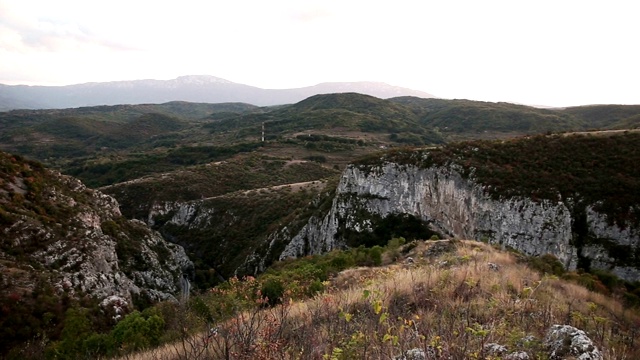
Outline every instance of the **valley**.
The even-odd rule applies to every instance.
[[[116,324],[94,302],[116,294],[129,305],[124,312],[143,311],[142,319],[163,318],[163,338],[131,346],[134,351],[189,337],[211,321],[252,308],[250,303],[236,303],[242,295],[260,303],[255,291],[269,292],[272,307],[288,296],[299,300],[332,288],[351,266],[371,266],[374,273],[401,266],[409,257],[430,268],[438,265],[398,242],[430,247],[429,238],[473,240],[486,243],[458,245],[457,262],[474,249],[503,259],[491,249],[518,251],[517,258],[541,273],[539,281],[564,287],[545,277],[550,268],[533,264],[547,255],[556,275],[613,297],[629,310],[640,305],[640,200],[637,196],[640,178],[636,164],[640,163],[640,106],[602,105],[557,109],[541,109],[514,104],[410,97],[382,99],[355,93],[315,95],[294,104],[262,107],[239,103],[177,103],[101,106],[71,109],[0,111],[0,144],[3,180],[0,190],[4,306],[12,309],[11,296],[40,298],[45,293],[51,308],[63,293],[65,306],[40,310],[39,317],[50,311],[55,330],[40,332],[47,324],[34,322],[28,332],[10,335],[4,348],[45,333],[51,341],[47,346],[65,357],[90,343],[64,343],[69,309],[81,308],[92,312],[88,326],[105,341]],[[131,289],[100,291],[85,284],[78,274],[86,271],[81,259],[98,256],[90,249],[108,244],[118,256],[107,260],[123,283],[133,283],[145,296],[133,298]],[[599,341],[613,349],[613,335],[605,340],[605,329],[613,333],[614,323],[629,332],[633,324],[609,319]],[[168,265],[172,284],[162,284],[144,271]],[[194,295],[188,306],[180,299],[180,278],[190,279]],[[75,209],[95,197],[101,199],[89,215],[78,215]],[[209,291],[226,293],[229,308],[218,308]],[[429,342],[439,335],[452,348],[460,335],[426,333]],[[325,344],[319,356],[348,348],[345,342]],[[188,316],[190,333],[173,333]],[[535,330],[541,343],[545,326],[552,325],[549,318]],[[36,304],[26,300],[17,307],[27,313]],[[556,318],[571,312],[571,304],[549,316]],[[589,301],[605,306],[599,295],[584,295]],[[489,321],[478,314],[474,321],[484,329]],[[323,266],[308,265],[324,256],[330,257]],[[391,310],[394,300],[384,296],[380,300]],[[67,255],[48,260],[55,248]],[[174,311],[184,311],[184,320],[169,316]],[[71,184],[72,190],[56,190],[59,183]],[[511,300],[526,297],[520,287]],[[3,329],[17,319],[3,317]],[[492,338],[505,340],[491,327]],[[420,311],[402,316],[429,316]],[[280,275],[290,265],[295,273]],[[353,345],[352,354],[361,354],[358,345]],[[572,317],[571,324],[588,326]],[[103,352],[100,356],[125,354]]]

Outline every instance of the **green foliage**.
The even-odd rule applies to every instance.
[[[53,345],[53,347],[49,351],[55,354],[54,358],[65,359],[73,359],[77,358],[79,354],[85,353],[84,342],[90,334],[91,328],[91,323],[88,318],[88,310],[83,309],[69,308],[65,314],[64,327],[61,336],[61,340]]]
[[[264,290],[270,287],[276,289],[273,294],[281,296],[283,292],[294,298],[304,298],[312,295],[324,289],[324,282],[343,270],[358,266],[379,266],[382,262],[382,254],[384,249],[378,246],[371,248],[360,247],[346,250],[337,250],[321,255],[316,255],[274,263],[258,280],[267,286],[263,285],[263,295],[267,295]],[[273,297],[269,296],[270,302]]]
[[[257,142],[253,143],[244,143],[227,146],[186,146],[170,149],[162,153],[149,153],[133,155],[128,159],[120,161],[100,162],[93,164],[88,164],[81,162],[77,164],[72,163],[67,167],[66,172],[71,175],[80,179],[89,186],[97,187],[130,180],[151,174],[170,171],[185,166],[208,163],[228,158],[234,155],[253,151],[262,146],[262,143]]]
[[[407,97],[391,99],[410,108],[417,114],[422,124],[439,129],[444,133],[481,133],[486,131],[497,132],[542,133],[546,131],[556,132],[582,128],[581,122],[573,116],[556,111],[500,102],[496,103],[464,100],[423,99]]]
[[[123,214],[128,217],[143,219],[148,216],[152,204],[162,202],[196,200],[218,196],[242,190],[247,190],[291,183],[304,182],[334,177],[339,173],[335,170],[326,168],[318,164],[310,162],[302,162],[290,163],[284,159],[247,153],[214,165],[204,165],[191,167],[174,173],[170,177],[161,175],[148,177],[146,181],[121,184],[103,189],[104,192],[117,198]],[[165,223],[167,219],[156,219],[156,223]]]
[[[264,122],[268,134],[275,138],[288,136],[306,131],[307,135],[296,135],[296,140],[305,141],[308,147],[330,152],[348,149],[345,145],[358,146],[364,146],[365,142],[350,138],[313,134],[311,130],[330,131],[341,133],[346,129],[366,133],[386,133],[397,132],[418,134],[420,144],[429,143],[440,143],[444,141],[442,137],[431,129],[420,124],[415,114],[408,108],[390,101],[360,94],[346,93],[344,94],[329,94],[313,96],[296,104],[276,109],[267,113],[245,115],[234,118],[225,119],[205,125],[213,133],[229,132],[234,131],[237,137],[244,138],[256,138]]]
[[[162,314],[157,310],[153,308],[148,309],[141,313],[136,311],[126,316],[107,333],[93,332],[93,325],[90,320],[89,310],[81,308],[72,308],[67,311],[64,324],[64,328],[60,340],[51,344],[46,351],[48,358],[59,359],[93,358],[103,356],[113,356],[158,346],[165,331],[165,324]]]
[[[32,110],[18,110],[0,113],[0,140],[12,150],[43,160],[59,160],[65,158],[91,155],[118,149],[128,149],[149,146],[171,146],[181,142],[183,131],[195,131],[206,116],[223,113],[238,115],[249,112],[260,111],[258,107],[246,104],[235,103],[231,104],[204,104],[181,102],[171,102],[162,104],[125,105],[88,107],[71,109]],[[40,141],[44,137],[54,141]]]
[[[128,351],[134,351],[144,349],[153,346],[157,346],[164,329],[164,319],[151,308],[142,313],[135,311],[127,316],[117,324],[110,333],[116,348],[126,349]]]
[[[566,271],[563,264],[554,256],[550,254],[545,254],[541,256],[536,256],[527,258],[527,264],[532,268],[538,271],[543,274],[546,274],[559,276],[563,275]]]
[[[273,278],[269,278],[262,284],[261,291],[262,296],[266,298],[268,302],[272,306],[281,302],[284,294],[285,288],[282,281],[278,279]]]
[[[10,349],[20,348],[25,340],[39,338],[58,339],[65,319],[65,313],[70,305],[70,300],[68,296],[58,297],[54,289],[46,278],[42,278],[37,281],[33,291],[25,293],[7,288],[0,289],[0,357],[4,356]]]
[[[617,127],[618,124],[623,123],[628,119],[635,117],[640,113],[640,105],[592,105],[588,106],[571,107],[558,111],[560,112],[569,114],[583,121],[585,129]]]
[[[208,221],[205,226],[194,227],[166,223],[159,226],[159,230],[174,241],[185,246],[195,263],[198,280],[212,280],[205,283],[197,282],[197,286],[202,288],[211,287],[220,281],[217,275],[228,278],[237,273],[240,276],[254,273],[255,269],[252,264],[246,264],[246,258],[255,251],[267,253],[269,242],[263,239],[286,226],[292,234],[303,226],[312,214],[321,211],[323,206],[331,201],[332,191],[321,187],[301,188],[295,191],[286,187],[247,192],[243,191],[207,199],[199,203],[200,211],[216,215],[216,221]],[[266,267],[275,261],[286,244],[275,241],[269,252],[273,256],[265,260]],[[213,268],[215,273],[210,272]],[[244,263],[245,267],[240,268]]]
[[[640,133],[629,133],[620,135],[586,136],[582,135],[564,136],[535,136],[504,141],[474,141],[449,144],[440,148],[420,151],[405,149],[390,152],[384,155],[370,156],[355,163],[363,168],[374,169],[385,161],[428,167],[436,165],[441,166],[452,164],[460,167],[463,176],[471,178],[484,186],[485,191],[494,198],[529,197],[536,201],[549,200],[553,202],[562,201],[593,205],[596,210],[606,215],[610,223],[615,223],[624,228],[628,224],[638,224],[640,211],[640,193],[634,190],[640,187],[640,168],[636,164],[640,163]],[[567,204],[570,209],[574,208],[573,204]]]
[[[325,289],[325,287],[322,281],[318,280],[314,280],[309,286],[308,291],[308,295],[312,296],[318,293],[322,293]]]
[[[392,259],[394,260],[398,259],[400,255],[399,248],[406,243],[406,239],[403,237],[395,237],[388,241],[387,245],[387,249],[389,252]]]

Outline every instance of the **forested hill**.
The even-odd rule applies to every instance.
[[[418,116],[423,124],[438,128],[445,132],[465,134],[470,134],[488,131],[526,133],[530,134],[548,132],[558,132],[574,130],[636,128],[640,125],[640,105],[598,105],[562,108],[544,109],[502,102],[495,103],[457,99],[449,100],[431,98],[427,99],[411,97],[397,97],[389,100],[409,107]]]
[[[0,149],[28,156],[52,165],[58,160],[68,161],[75,158],[107,155],[117,151],[151,151],[157,148],[207,146],[226,147],[242,142],[260,141],[262,123],[266,125],[266,139],[274,141],[286,141],[302,134],[317,134],[366,141],[374,148],[385,146],[438,144],[462,139],[497,138],[552,132],[581,131],[593,129],[612,129],[635,128],[640,125],[640,106],[604,105],[557,109],[542,109],[515,104],[411,97],[399,97],[386,100],[357,93],[315,95],[292,105],[273,107],[261,107],[240,103],[224,103],[216,104],[177,102],[158,104],[102,106],[67,109],[35,110],[18,110],[0,113]]]

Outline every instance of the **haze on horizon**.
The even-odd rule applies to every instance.
[[[324,82],[377,81],[427,92],[443,98],[464,98],[487,101],[503,101],[533,105],[566,106],[602,103],[639,104],[640,54],[636,44],[640,26],[636,18],[640,6],[633,1],[458,1],[377,1],[295,0],[216,2],[190,0],[161,2],[112,0],[108,2],[24,0],[0,0],[0,84],[55,85],[141,79],[172,79],[183,75],[206,74],[249,85],[265,88],[292,88],[309,86]]]

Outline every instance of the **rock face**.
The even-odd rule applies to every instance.
[[[580,212],[587,225],[580,228],[576,216],[576,211],[566,204],[571,201],[555,202],[547,200],[535,201],[529,198],[512,198],[496,200],[487,195],[483,186],[462,177],[461,172],[456,166],[420,168],[414,165],[404,165],[388,162],[377,166],[349,165],[342,175],[330,212],[323,217],[313,217],[307,224],[289,243],[281,255],[281,259],[319,253],[346,246],[341,231],[347,229],[358,232],[374,231],[376,219],[385,218],[393,214],[408,214],[429,223],[432,228],[445,236],[486,241],[519,250],[529,255],[553,254],[569,269],[574,269],[581,260],[589,261],[592,267],[605,269],[624,279],[632,281],[640,280],[640,267],[632,261],[620,262],[609,249],[626,249],[632,253],[640,247],[640,232],[635,228],[628,226],[622,229],[607,222],[604,215],[600,214],[587,204]],[[584,241],[585,237],[599,241]]]
[[[548,330],[544,344],[548,350],[550,359],[569,359],[592,360],[599,360],[603,359],[603,355],[594,344],[590,338],[583,331],[568,325],[554,325]]]
[[[4,286],[25,292],[34,286],[32,279],[45,277],[61,293],[66,293],[72,296],[85,294],[101,299],[115,297],[130,301],[135,297],[141,296],[149,300],[163,300],[172,299],[180,293],[180,283],[183,276],[193,265],[181,247],[167,242],[158,233],[151,231],[143,222],[122,218],[116,199],[86,187],[79,180],[42,168],[37,165],[0,153],[0,202],[2,219],[0,223],[0,271],[3,275]]]

